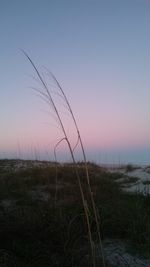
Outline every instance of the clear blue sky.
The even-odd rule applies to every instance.
[[[89,159],[100,161],[117,161],[117,160],[146,163],[150,162],[150,74],[150,0],[40,0],[22,0],[4,1],[0,0],[0,122],[0,157],[14,157],[19,154],[23,157],[35,156],[38,152],[38,157],[50,156],[54,145],[61,135],[51,115],[47,113],[49,109],[36,95],[29,87],[34,86],[39,86],[31,76],[35,76],[34,70],[21,52],[20,48],[25,50],[31,57],[43,73],[43,65],[50,69],[56,76],[68,96],[79,125]],[[63,111],[65,123],[73,143],[75,139],[70,120],[64,109]],[[63,155],[63,145],[60,149],[60,159]],[[63,108],[60,102],[60,107]]]

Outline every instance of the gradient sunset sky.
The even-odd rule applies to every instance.
[[[0,0],[0,158],[10,158],[14,157],[48,159],[53,160],[53,147],[62,135],[49,108],[36,94],[30,87],[40,87],[35,79],[36,75],[32,67],[23,54],[20,49],[24,49],[30,56],[42,73],[45,73],[44,66],[54,73],[67,95],[77,120],[85,146],[88,159],[98,162],[114,163],[123,162],[141,163],[150,164],[150,158],[150,24],[150,0],[144,0],[12,0]],[[57,102],[65,123],[72,144],[76,143],[76,136],[69,115],[58,97]],[[59,149],[59,160],[66,160],[70,158],[63,144]],[[49,79],[49,85],[54,88],[53,80]],[[77,152],[79,159],[81,154]]]

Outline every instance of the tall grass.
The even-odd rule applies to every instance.
[[[92,217],[94,218],[97,230],[97,233],[101,249],[103,261],[103,266],[105,267],[104,254],[103,254],[101,238],[100,231],[100,225],[98,213],[96,207],[94,200],[93,195],[90,184],[90,180],[88,168],[85,151],[84,147],[76,119],[72,110],[71,106],[65,93],[55,76],[51,73],[49,71],[49,74],[52,78],[53,80],[56,84],[60,95],[67,107],[70,115],[72,119],[76,130],[77,136],[77,142],[75,147],[72,146],[64,124],[63,119],[60,112],[59,111],[56,104],[51,92],[49,88],[38,69],[32,60],[26,52],[22,50],[22,51],[31,64],[35,71],[37,75],[38,79],[42,86],[42,90],[35,88],[34,88],[46,102],[53,110],[57,119],[59,125],[63,136],[56,144],[54,149],[55,159],[57,159],[57,156],[56,149],[60,144],[61,142],[65,141],[69,149],[69,150],[74,167],[75,172],[78,183],[82,201],[87,228],[89,240],[90,242],[92,259],[93,263],[93,267],[95,267],[95,248],[94,239],[92,235],[91,225],[90,218]],[[87,186],[90,198],[90,204],[84,193],[84,191],[78,169],[78,165],[75,158],[75,149],[79,144],[82,152],[86,176]],[[56,190],[55,201],[57,198],[57,188],[56,186]]]

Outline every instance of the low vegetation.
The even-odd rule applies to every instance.
[[[56,184],[56,171],[55,164],[52,164],[15,170],[5,168],[6,162],[0,160],[0,266],[17,266],[22,267],[31,266],[35,267],[60,266],[69,267],[92,266],[91,259],[90,245],[88,239],[82,202],[74,168],[72,164],[57,165],[57,187]],[[142,253],[145,257],[149,255],[150,239],[150,197],[137,194],[131,194],[123,192],[120,184],[115,181],[121,177],[116,173],[109,173],[95,164],[88,163],[88,167],[90,176],[90,182],[96,207],[100,216],[102,240],[109,238],[125,240],[128,244],[128,248],[134,252]],[[79,163],[78,168],[84,194],[88,199],[85,172],[82,163]],[[97,244],[98,240],[96,228],[96,223],[92,215],[90,206],[88,212],[95,244]],[[97,260],[96,266],[103,266],[100,257]],[[9,165],[12,166],[11,160]],[[5,261],[5,265],[1,264]]]
[[[135,170],[141,168],[139,166],[135,166],[131,164],[127,164],[126,167],[126,172],[131,172]]]

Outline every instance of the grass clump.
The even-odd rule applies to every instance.
[[[135,166],[131,164],[127,164],[125,168],[126,173],[127,172],[131,172],[139,168],[140,167]]]
[[[150,181],[148,180],[146,180],[142,182],[144,185],[150,185]]]

